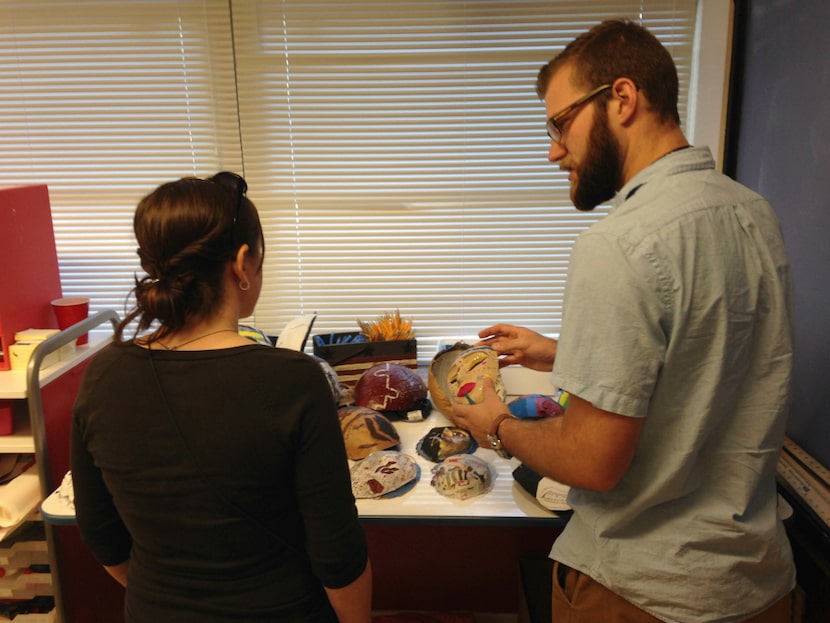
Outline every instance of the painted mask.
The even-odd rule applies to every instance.
[[[352,491],[355,498],[376,498],[391,495],[417,480],[420,470],[415,461],[410,457],[399,452],[391,451],[379,451],[373,453],[366,458],[354,464],[350,470]]]
[[[357,406],[347,406],[339,409],[338,413],[348,458],[352,460],[362,459],[376,451],[389,449],[398,446],[400,442],[399,434],[392,423],[380,413],[369,408]]]

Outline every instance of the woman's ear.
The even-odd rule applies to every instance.
[[[246,271],[246,261],[251,253],[248,244],[242,244],[239,249],[233,262],[233,271],[235,276],[239,282],[246,282],[250,281]]]

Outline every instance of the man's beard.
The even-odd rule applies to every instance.
[[[605,108],[597,107],[594,118],[594,122],[588,141],[588,149],[582,165],[577,170],[577,181],[572,198],[576,208],[583,211],[589,211],[612,198],[620,186],[619,182],[621,175],[621,160],[619,147],[608,126]]]

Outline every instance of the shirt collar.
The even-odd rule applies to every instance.
[[[690,147],[670,152],[639,172],[618,191],[611,202],[612,207],[616,208],[635,195],[640,188],[656,177],[665,177],[691,170],[714,169],[715,164],[709,148],[705,147]]]

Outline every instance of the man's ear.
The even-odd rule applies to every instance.
[[[610,104],[609,113],[615,115],[619,124],[624,126],[630,124],[632,120],[635,116],[639,108],[645,105],[642,93],[630,78],[622,77],[614,81],[612,85],[612,99]]]

